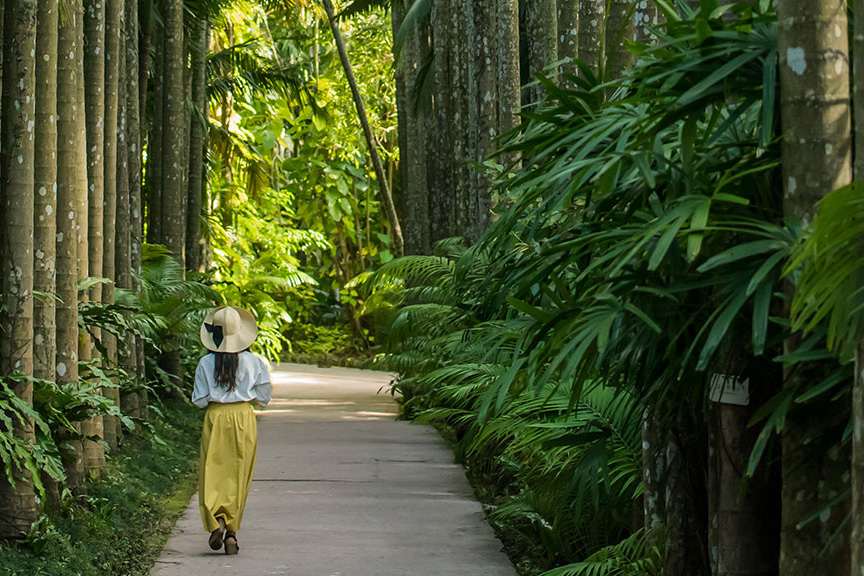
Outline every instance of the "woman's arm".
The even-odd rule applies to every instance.
[[[209,388],[203,366],[203,362],[199,362],[196,372],[191,402],[200,408],[205,408],[208,406],[210,397]]]
[[[267,363],[256,356],[260,364],[258,373],[255,384],[251,390],[255,396],[255,400],[261,407],[265,407],[271,401],[272,389],[271,379]]]

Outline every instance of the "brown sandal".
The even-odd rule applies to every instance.
[[[224,540],[225,554],[230,555],[234,555],[238,554],[239,548],[239,544],[235,532],[226,532]]]
[[[208,542],[212,550],[218,550],[223,547],[223,542],[226,531],[225,523],[224,519],[220,517],[217,520],[219,524],[219,528],[211,532]]]

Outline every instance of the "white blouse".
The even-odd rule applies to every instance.
[[[271,381],[267,363],[259,357],[249,352],[240,352],[239,356],[235,391],[230,391],[218,385],[215,380],[215,354],[209,354],[201,359],[197,368],[192,396],[192,403],[201,408],[206,408],[209,403],[253,402],[263,407],[270,402],[272,390]]]

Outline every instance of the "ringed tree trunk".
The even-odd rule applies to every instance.
[[[128,136],[128,107],[129,101],[127,83],[128,77],[126,45],[128,35],[125,1],[121,18],[121,31],[118,54],[118,108],[116,173],[117,190],[115,240],[115,282],[117,287],[129,291],[132,287],[131,248],[130,211],[128,160],[131,152]],[[134,336],[127,331],[118,342],[117,353],[119,366],[133,379],[137,368],[134,355]],[[127,389],[117,389],[119,404],[125,413],[137,416],[137,394]],[[134,399],[135,409],[129,410],[129,397]],[[118,420],[117,425],[119,431],[121,426]],[[134,97],[137,105],[137,92]]]
[[[141,254],[143,235],[141,192],[142,176],[142,137],[141,120],[142,86],[140,82],[140,71],[138,30],[136,24],[139,20],[138,11],[138,0],[125,0],[126,40],[126,133],[128,170],[130,254],[130,265],[131,269],[130,286],[135,293],[141,292],[137,277],[141,271]],[[146,390],[127,393],[125,399],[121,397],[121,405],[126,413],[134,417],[142,417],[146,401]],[[130,365],[127,371],[136,375],[136,381],[140,382],[144,375],[143,364],[143,353],[138,352],[140,343],[133,335],[127,335],[127,343],[130,348]],[[149,27],[142,25],[148,35]]]
[[[852,412],[853,424],[851,477],[852,489],[851,542],[851,574],[857,576],[864,573],[864,342],[857,346],[855,357],[855,376],[852,399]],[[854,178],[858,183],[864,179],[864,138],[859,135],[864,134],[864,16],[864,0],[854,0],[854,14],[859,15],[854,21],[853,54],[854,104],[855,134],[860,136],[855,139],[854,162]]]
[[[416,100],[419,91],[420,71],[428,51],[428,27],[424,22],[410,32],[401,51],[397,56],[397,72],[403,92],[396,110],[402,117],[399,121],[403,143],[400,143],[400,169],[403,184],[401,201],[402,211],[401,224],[405,224],[404,239],[406,254],[428,254],[430,249],[429,232],[429,204],[427,180],[427,136],[424,123],[423,103]],[[394,36],[401,24],[401,18],[414,2],[410,0],[402,0],[402,9],[393,11]]]
[[[0,315],[0,374],[5,378],[15,373],[33,376],[33,306],[34,160],[35,154],[32,125],[35,120],[35,65],[37,4],[35,0],[6,0],[4,4],[3,81],[2,100],[2,145],[0,149],[0,173],[2,177],[2,209],[0,213],[0,254],[3,307]],[[7,481],[0,482],[0,538],[17,538],[27,531],[39,515],[39,508],[28,471],[13,467],[14,488]],[[31,444],[35,439],[32,420],[25,418],[23,422],[14,421],[13,434]],[[8,381],[10,388],[25,403],[32,404],[32,381]]]
[[[35,184],[34,259],[34,291],[55,295],[57,205],[57,74],[58,0],[38,0],[36,62]],[[55,381],[56,343],[56,306],[53,297],[43,297],[34,301],[34,377]],[[42,477],[47,503],[54,510],[58,510],[60,498],[58,484],[44,471]]]
[[[478,117],[476,154],[474,161],[479,167],[492,156],[499,129],[497,113],[498,109],[497,62],[498,53],[496,43],[497,35],[497,0],[480,0],[475,2],[474,19],[474,31],[475,61],[477,85],[474,105],[477,109]],[[484,168],[478,168],[476,172],[475,205],[474,225],[470,236],[471,240],[478,240],[490,223],[492,205],[491,200],[491,180]]]
[[[525,9],[526,27],[529,34],[527,38],[531,79],[535,81],[538,74],[550,76],[553,72],[547,68],[558,60],[558,37],[557,8],[555,0],[535,0],[527,3]],[[539,85],[532,88],[531,93],[531,101],[535,103],[540,101],[545,94],[545,90]]]
[[[433,102],[435,122],[433,128],[435,152],[429,169],[433,175],[430,179],[429,202],[430,244],[453,235],[453,176],[454,164],[451,133],[452,110],[450,76],[450,34],[447,3],[443,0],[434,0],[431,13],[431,25],[433,41],[434,67],[434,91]]]
[[[35,174],[34,269],[34,290],[47,294],[55,294],[57,170],[57,56],[58,30],[58,0],[38,0],[36,60]],[[38,298],[34,303],[34,376],[41,379],[54,380],[56,351],[55,320],[55,302],[53,298]]]
[[[497,54],[498,116],[499,134],[503,136],[521,124],[519,113],[521,106],[520,57],[519,18],[519,0],[498,0],[497,23]],[[506,166],[513,164],[515,169],[519,166],[518,158],[509,155],[502,158],[501,162]]]
[[[606,78],[610,80],[619,77],[633,65],[633,56],[627,49],[625,42],[633,38],[634,32],[634,22],[633,15],[635,8],[636,0],[611,0],[608,5],[608,12],[606,30]]]
[[[83,98],[79,100],[79,64],[82,58],[83,40],[78,34],[78,23],[83,17],[83,7],[80,0],[67,6],[58,30],[57,121],[57,180],[58,188],[56,230],[56,293],[59,299],[56,309],[56,378],[59,385],[78,382],[78,353],[79,339],[78,316],[78,247],[80,199],[86,197],[86,160],[79,157],[81,135],[83,127],[84,103]],[[83,483],[83,444],[79,438],[65,440],[68,447],[66,462],[67,486],[75,493]]]
[[[103,260],[103,276],[110,282],[103,286],[102,303],[112,305],[114,301],[115,263],[115,243],[117,208],[118,130],[120,80],[119,79],[121,63],[125,60],[121,47],[122,23],[124,0],[106,0],[105,37],[105,104],[104,147]],[[107,415],[104,419],[105,438],[110,448],[116,449],[122,432],[119,418]],[[101,336],[106,349],[109,362],[117,362],[117,342],[115,336],[106,330]],[[120,400],[120,392],[118,388],[105,388],[102,394],[110,398],[119,406]]]
[[[89,232],[91,228],[89,210],[90,200],[88,175],[89,171],[88,139],[80,136],[86,132],[88,126],[85,72],[85,63],[87,50],[85,32],[88,7],[84,6],[81,17],[76,22],[76,31],[82,50],[76,54],[77,62],[77,90],[76,101],[84,103],[83,112],[76,119],[77,164],[83,168],[78,170],[76,175],[78,180],[75,190],[79,191],[77,220],[78,244],[77,256],[78,262],[78,277],[80,282],[91,275],[90,266]],[[99,474],[105,463],[104,444],[89,438],[104,438],[102,416],[96,416],[80,424],[83,441],[83,469],[85,474]],[[88,361],[93,359],[93,347],[90,334],[85,329],[79,339],[79,360]],[[82,301],[87,301],[91,296],[84,290],[79,296]]]
[[[163,136],[164,124],[164,28],[160,23],[154,23],[153,43],[155,47],[154,75],[152,81],[153,85],[153,115],[147,141],[147,167],[145,173],[144,190],[146,197],[147,232],[146,237],[148,243],[155,244],[160,244],[164,243],[162,228],[162,198],[164,155]],[[146,108],[141,108],[141,117],[144,118],[147,112]]]
[[[209,33],[208,32],[209,25],[206,18],[200,17],[194,20],[195,35],[190,44],[192,55],[191,64],[193,113],[191,113],[189,159],[189,182],[186,251],[187,269],[197,273],[200,272],[203,264],[202,230],[203,198],[206,185],[204,156],[207,127],[207,54]]]
[[[579,57],[595,75],[601,74],[601,64],[605,65],[605,51],[606,7],[607,0],[580,0],[578,20],[579,27],[578,38],[578,51]]]
[[[331,0],[321,0],[328,18],[343,68],[351,90],[359,121],[362,127],[382,198],[381,199],[390,227],[390,234],[394,255],[401,257],[404,253],[404,242],[399,220],[383,167],[359,89],[336,18]]]
[[[165,246],[172,254],[182,271],[185,271],[185,234],[186,190],[184,163],[189,142],[185,138],[186,132],[184,22],[183,0],[166,0],[163,4],[164,29],[163,40],[164,76],[162,80],[164,126],[162,145],[162,207],[161,230]],[[176,384],[181,383],[183,376],[180,350],[171,350],[163,356],[163,368],[174,377]]]
[[[578,75],[578,69],[575,63],[579,56],[578,43],[579,11],[579,0],[558,0],[557,7],[558,51],[558,60],[569,59],[558,70],[563,74]],[[575,86],[571,81],[562,77],[560,83],[562,87],[573,90]]]
[[[843,0],[782,0],[778,6],[778,27],[780,62],[781,116],[783,129],[782,158],[784,185],[784,212],[787,218],[811,221],[818,200],[831,191],[848,184],[852,181],[850,99],[847,24],[847,3]],[[827,550],[823,549],[846,517],[846,501],[835,504],[818,518],[799,528],[800,523],[822,508],[830,499],[828,490],[842,491],[843,487],[826,483],[827,468],[843,469],[847,464],[845,452],[839,446],[820,456],[821,461],[800,469],[798,465],[808,452],[809,428],[814,424],[802,405],[798,413],[788,416],[782,435],[782,503],[780,573],[786,576],[848,573],[851,564],[848,527],[842,531]],[[784,374],[784,387],[803,385],[801,370]],[[784,347],[787,354],[797,348],[797,342],[791,338]]]
[[[185,268],[185,197],[183,160],[185,156],[184,149],[186,142],[184,136],[185,103],[184,72],[185,67],[183,33],[183,9],[182,0],[165,0],[164,5],[164,50],[163,107],[164,120],[162,154],[162,231],[165,246],[171,251],[176,261]]]

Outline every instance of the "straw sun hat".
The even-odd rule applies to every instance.
[[[223,306],[210,311],[205,318],[200,330],[200,338],[205,347],[212,352],[237,353],[244,351],[256,340],[258,329],[255,319],[249,312],[239,307]]]

